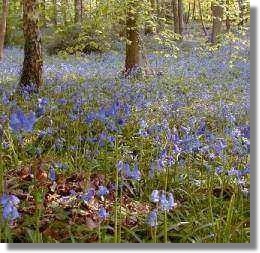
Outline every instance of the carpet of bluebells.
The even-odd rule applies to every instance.
[[[220,46],[198,45],[189,50],[181,47],[176,58],[148,52],[147,58],[152,68],[161,70],[157,76],[126,78],[120,74],[124,61],[123,52],[113,52],[76,57],[44,56],[44,85],[38,94],[31,94],[32,87],[25,87],[21,97],[15,93],[23,58],[23,51],[17,48],[5,48],[5,60],[0,63],[0,122],[1,220],[1,242],[192,242],[250,242],[250,80],[249,33],[226,39]]]

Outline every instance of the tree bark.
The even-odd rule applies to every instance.
[[[80,23],[81,21],[81,1],[79,0],[74,0],[74,14],[75,12],[74,21],[76,23]]]
[[[193,21],[197,18],[195,17],[196,15],[196,0],[193,1],[193,6],[192,17]]]
[[[43,27],[46,27],[47,22],[45,21],[47,21],[46,18],[46,0],[41,0],[41,16]]]
[[[229,5],[230,4],[229,0],[226,0],[226,13],[227,11],[226,16],[226,27],[227,31],[229,31],[231,27],[231,23],[230,19],[229,10],[230,10]]]
[[[42,52],[41,41],[41,37],[39,27],[39,9],[38,0],[23,0],[23,31],[25,40],[24,53],[24,58],[22,72],[19,85],[21,89],[25,86],[35,87],[37,91],[40,86],[41,86],[43,82],[42,77],[43,67]]]
[[[205,26],[203,18],[203,14],[201,6],[201,4],[200,0],[198,0],[198,4],[199,8],[200,18],[203,31],[206,37],[208,35],[207,32],[207,30]]]
[[[140,46],[139,31],[137,22],[138,16],[138,11],[136,7],[138,6],[138,1],[140,0],[133,0],[133,1],[129,3],[127,7],[126,28],[126,39],[127,37],[126,48],[125,68],[124,72],[126,76],[127,75],[131,74],[137,70],[141,67],[141,51]]]
[[[0,26],[0,62],[3,58],[4,50],[4,45],[6,29],[6,21],[8,14],[8,0],[3,0],[2,14]]]
[[[183,19],[183,4],[182,0],[178,0],[178,8],[179,24],[179,34],[182,35],[183,33],[183,22],[184,24]]]
[[[189,23],[190,15],[191,5],[189,1],[188,6],[188,10],[185,16],[185,24],[187,25]]]
[[[56,27],[58,23],[57,18],[57,0],[52,0],[53,6],[53,22]]]
[[[213,21],[212,33],[211,38],[211,43],[216,43],[217,41],[217,37],[221,32],[223,16],[223,7],[219,5],[214,5],[214,3],[211,7],[212,11]]]
[[[178,0],[172,0],[173,11],[174,25],[174,32],[178,34],[180,34],[179,27],[179,22],[178,7]]]

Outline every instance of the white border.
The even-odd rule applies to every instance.
[[[74,245],[74,250],[70,247],[66,250],[64,246],[60,245],[61,246],[59,251],[74,251],[72,252],[86,251],[90,253],[97,251],[102,252],[115,251],[119,252],[124,251],[129,251],[142,252],[147,250],[145,248],[136,250],[138,247],[131,248],[125,249],[124,245],[121,246],[121,249],[118,247],[113,248],[108,246],[107,248],[94,250],[93,245],[89,246],[86,244],[84,249],[81,247],[77,247],[77,245]],[[19,249],[19,252],[23,252],[46,251],[46,250],[51,253],[57,251],[57,250],[46,247],[40,244],[37,250],[37,246],[33,249]],[[7,244],[0,244],[0,252],[6,253],[7,252],[18,251],[18,246],[17,249],[12,249],[7,246]],[[260,0],[251,0],[251,7],[257,8],[257,12],[259,16],[260,10]],[[210,251],[222,253],[228,250],[224,249],[214,250],[205,249],[207,250],[201,249],[194,247],[196,252],[202,251],[206,252]],[[174,249],[174,247],[171,249],[164,249],[163,245],[161,245],[162,251],[181,252],[189,252],[192,250],[186,250]],[[259,18],[258,16],[257,25],[257,40],[259,43],[259,36],[260,32],[259,29],[260,25],[259,24]],[[256,249],[244,249],[241,247],[242,252],[250,252],[258,250]],[[260,117],[259,112],[259,103],[257,103],[257,109],[256,111],[258,121]],[[257,221],[257,232],[259,227],[259,216],[253,220]],[[257,203],[257,210],[255,210],[256,216],[259,209],[259,197]],[[259,188],[256,184],[257,192],[254,196],[259,196]],[[257,182],[260,182],[259,174],[260,176],[260,171],[258,171],[257,176]],[[257,62],[259,59],[259,48],[257,51]],[[231,249],[229,250],[237,253],[238,249]],[[257,65],[257,73],[260,73],[259,65]],[[257,96],[259,99],[259,88],[255,90],[257,90]],[[257,133],[257,145],[259,142],[259,136]],[[260,157],[260,153],[257,149],[257,157]],[[153,250],[160,251],[157,247]],[[255,169],[259,170],[255,165]],[[251,138],[255,138],[253,135]],[[252,198],[251,201],[255,201]],[[152,246],[149,250],[152,250]],[[255,51],[251,53],[256,53]],[[257,241],[257,236],[255,238]],[[259,122],[256,123],[259,125]]]

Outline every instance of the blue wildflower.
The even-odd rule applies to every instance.
[[[109,192],[110,191],[106,188],[108,187],[103,186],[99,186],[99,189],[97,194],[99,195],[97,196],[106,196]]]
[[[155,203],[159,203],[160,199],[159,192],[158,190],[153,190],[151,196],[151,202]]]
[[[15,132],[20,132],[22,131],[27,132],[31,132],[33,129],[34,125],[36,121],[35,113],[33,112],[31,112],[26,116],[20,108],[19,107],[16,111],[11,114],[10,119],[10,128]]]
[[[93,188],[89,188],[86,193],[85,193],[81,195],[81,199],[87,202],[88,202],[94,198],[95,194],[95,189]]]
[[[134,165],[134,168],[131,174],[131,179],[139,181],[141,178],[141,173],[138,167],[138,165]]]
[[[172,193],[169,193],[169,198],[168,203],[169,201],[169,209],[173,209],[175,205],[174,197]]]
[[[54,166],[51,166],[49,172],[49,177],[51,180],[52,181],[56,181],[56,173],[54,168],[52,167]]]
[[[158,211],[154,210],[148,215],[147,224],[152,227],[156,227],[158,225],[157,216],[157,212]]]
[[[98,212],[98,214],[100,219],[106,219],[107,218],[109,214],[103,206],[101,207],[100,208]]]
[[[166,197],[166,193],[165,195],[164,191],[161,195],[160,200],[160,206],[163,211],[165,211],[169,210],[169,203]]]
[[[3,211],[2,215],[4,220],[8,220],[12,221],[20,217],[20,215],[18,211],[16,206],[20,203],[20,200],[14,195],[8,195],[4,194],[0,199],[0,203],[1,203],[3,207]]]

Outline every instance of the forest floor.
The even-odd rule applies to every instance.
[[[25,90],[22,97],[13,93],[22,67],[23,51],[17,48],[5,48],[5,59],[0,64],[0,143],[1,202],[2,208],[1,235],[1,242],[250,242],[250,59],[249,32],[225,39],[220,46],[200,45],[190,48],[184,45],[174,57],[160,50],[146,55],[151,68],[160,71],[160,75],[130,79],[121,77],[124,60],[123,54],[115,51],[103,54],[92,54],[82,57],[69,56],[65,57],[46,56],[44,62],[44,86],[39,93],[31,95]]]

